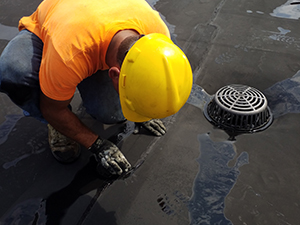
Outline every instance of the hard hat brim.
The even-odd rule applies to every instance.
[[[146,117],[136,113],[127,107],[127,106],[124,100],[122,99],[124,98],[120,98],[121,106],[124,117],[128,120],[134,122],[143,122],[148,121],[152,119],[154,118],[152,118]],[[120,90],[120,95],[123,95],[122,90]]]

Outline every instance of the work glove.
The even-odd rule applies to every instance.
[[[135,134],[139,133],[141,127],[145,128],[147,130],[153,134],[157,136],[161,136],[165,134],[166,132],[166,128],[163,123],[160,119],[152,119],[152,120],[140,123],[136,123],[136,127],[134,133]]]
[[[116,145],[109,141],[100,137],[98,137],[96,141],[94,143],[88,150],[89,150],[94,154],[95,158],[98,163],[98,167],[100,165],[104,168],[112,175],[120,175],[123,173],[127,173],[131,168],[131,166],[123,154]]]

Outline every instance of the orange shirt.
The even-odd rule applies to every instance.
[[[27,29],[37,35],[44,42],[43,53],[39,75],[41,89],[44,94],[50,98],[61,101],[70,99],[73,95],[77,86],[81,81],[99,70],[104,70],[109,68],[105,61],[105,57],[107,49],[112,38],[118,31],[126,29],[132,29],[141,34],[160,33],[170,36],[168,29],[157,12],[150,7],[146,1],[141,0],[45,0],[38,7],[36,11],[30,16],[21,18],[19,25],[19,30]]]

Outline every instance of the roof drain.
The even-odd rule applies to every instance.
[[[267,100],[265,96],[258,90],[254,88],[248,86],[236,84],[232,84],[223,87],[218,90],[214,97],[206,106],[204,110],[204,114],[207,120],[217,127],[226,131],[230,136],[231,141],[236,135],[244,133],[252,133],[264,130],[270,126],[273,120],[273,116],[267,104]]]

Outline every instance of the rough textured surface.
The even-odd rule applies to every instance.
[[[300,5],[290,5],[291,0],[187,0],[157,1],[148,1],[159,11],[168,24],[179,45],[186,53],[191,63],[194,73],[194,87],[190,98],[185,106],[175,115],[164,120],[168,131],[166,135],[160,138],[153,137],[146,134],[129,135],[132,131],[132,124],[128,123],[124,130],[124,125],[106,126],[95,121],[83,112],[77,92],[73,103],[75,110],[87,125],[106,138],[123,139],[119,146],[132,164],[140,167],[126,180],[105,180],[95,173],[95,162],[85,150],[80,159],[69,165],[59,164],[51,155],[47,141],[47,127],[34,119],[22,117],[21,112],[4,94],[0,94],[0,219],[0,224],[17,224],[18,220],[25,224],[55,224],[108,224],[112,225],[153,224],[242,224],[267,224],[276,225],[289,224],[298,225],[300,220],[299,143],[300,96],[299,61],[300,39],[298,24]],[[203,116],[204,106],[221,86],[237,83],[255,87],[266,94],[275,119],[270,128],[259,133],[240,135],[233,141],[229,141],[226,133],[213,127]],[[40,1],[22,1],[0,1],[0,52],[12,37],[15,33],[19,18],[32,12]]]

